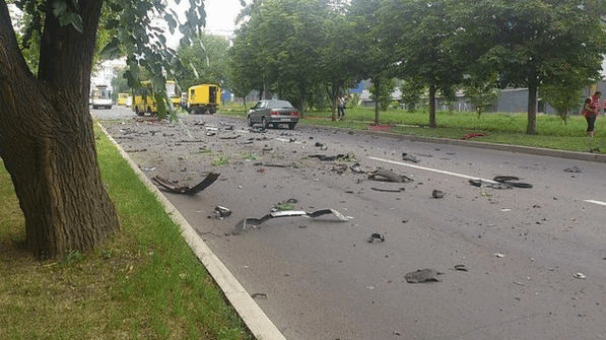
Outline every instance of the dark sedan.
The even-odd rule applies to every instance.
[[[261,123],[266,130],[270,126],[277,127],[281,124],[287,124],[289,129],[294,129],[299,119],[299,112],[290,102],[283,100],[262,100],[258,102],[250,110],[247,117],[248,125],[251,126],[256,123]]]

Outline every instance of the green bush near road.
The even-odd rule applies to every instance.
[[[411,113],[400,109],[390,109],[380,112],[380,124],[390,125],[391,132],[407,135],[427,137],[462,139],[466,136],[475,133],[483,133],[487,135],[472,138],[471,140],[492,143],[536,147],[581,152],[595,152],[606,153],[606,116],[600,116],[596,123],[595,137],[591,139],[586,136],[587,125],[584,117],[579,115],[569,116],[567,125],[558,115],[537,115],[537,135],[526,135],[527,117],[525,113],[514,114],[508,113],[486,113],[480,116],[473,112],[456,112],[440,111],[436,113],[437,128],[433,129],[428,127],[429,120],[427,111],[416,111]],[[374,108],[365,107],[347,108],[345,119],[341,121],[332,121],[331,117],[332,113],[324,111],[307,111],[304,118],[300,120],[300,124],[308,124],[330,126],[355,130],[366,130],[374,121]],[[242,110],[237,110],[239,105],[227,106],[231,109],[219,112],[226,115],[245,117],[246,113]]]
[[[122,231],[114,235],[89,254],[73,251],[61,261],[38,261],[24,249],[25,230],[24,222],[10,178],[0,160],[0,234],[0,339],[248,339],[252,339],[244,324],[181,236],[180,230],[165,213],[161,205],[142,183],[114,147],[100,131],[96,131],[100,166],[103,179],[116,206],[122,223]]]

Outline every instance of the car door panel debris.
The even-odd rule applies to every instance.
[[[493,178],[493,182],[484,181],[479,179],[473,179],[469,180],[470,184],[477,187],[484,187],[496,189],[502,189],[523,188],[531,188],[534,186],[531,184],[522,182],[518,182],[520,178],[513,176],[496,176]]]
[[[414,156],[407,153],[402,153],[402,159],[405,161],[409,161],[415,163],[419,163],[420,160],[418,159]]]
[[[167,180],[159,176],[155,176],[151,178],[152,182],[158,186],[163,190],[172,193],[192,195],[197,193],[205,189],[215,182],[221,174],[210,172],[201,182],[196,185],[192,187],[186,186],[180,186],[173,182]]]
[[[334,215],[337,219],[338,222],[342,222],[349,221],[349,218],[346,217],[339,212],[333,209],[322,209],[311,212],[291,210],[283,211],[273,209],[265,215],[259,218],[248,217],[243,219],[235,225],[232,231],[232,235],[237,235],[246,230],[247,230],[248,226],[252,226],[255,227],[265,222],[270,219],[274,218],[285,217],[296,217],[300,216],[312,218],[315,218],[329,214]]]

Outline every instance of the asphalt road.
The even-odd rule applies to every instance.
[[[176,126],[145,120],[132,121],[133,113],[122,109],[91,111],[99,119],[128,117],[122,124],[104,123],[109,131],[149,176],[157,175],[193,185],[208,171],[221,172],[220,180],[196,196],[166,194],[288,339],[590,339],[606,337],[606,186],[604,164],[466,147],[417,142],[304,126],[291,130],[270,130],[266,133],[249,133],[243,121],[219,116],[190,116]],[[313,219],[301,217],[276,218],[236,235],[232,233],[237,222],[246,217],[262,217],[275,203],[296,198],[295,209],[310,211],[331,207],[350,219],[344,223],[330,216]],[[413,179],[411,183],[395,183],[373,180],[348,169],[340,175],[338,165],[357,163],[366,172],[382,167]],[[470,185],[469,178],[490,180],[497,176],[518,176],[521,182],[532,184],[532,188],[495,189]],[[405,281],[405,274],[425,267],[439,271],[438,282],[412,284]],[[331,156],[348,153],[355,161],[323,161],[308,156],[316,154]],[[231,208],[232,215],[223,219],[210,218],[216,205]],[[384,241],[367,242],[372,233],[382,234]],[[219,158],[230,160],[228,165],[210,165]],[[434,189],[444,192],[444,198],[432,198]],[[417,163],[403,159],[403,153],[418,159]],[[581,172],[567,172],[575,167]]]

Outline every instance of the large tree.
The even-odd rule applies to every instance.
[[[197,84],[206,83],[214,83],[225,87],[228,77],[228,61],[227,52],[229,48],[229,41],[222,37],[210,35],[203,33],[194,39],[194,44],[183,44],[177,49],[175,62],[179,66],[174,68],[175,75],[180,86],[185,89]]]
[[[457,24],[450,14],[451,8],[450,1],[439,1],[429,2],[422,0],[383,0],[379,16],[385,24],[380,27],[381,42],[390,53],[390,63],[395,70],[395,75],[403,79],[420,82],[429,89],[428,97],[429,101],[429,126],[433,128],[437,127],[436,118],[436,94],[439,90],[444,97],[451,97],[453,93],[453,86],[461,83],[466,64],[456,59],[448,40],[456,34]]]
[[[88,107],[91,69],[95,52],[95,42],[104,0],[25,0],[19,2],[20,8],[36,18],[25,30],[38,32],[27,38],[39,38],[39,64],[35,75],[29,68],[21,51],[21,45],[16,36],[5,0],[0,0],[0,156],[11,177],[25,220],[28,250],[41,257],[59,257],[72,250],[88,251],[120,227],[115,209],[104,187],[98,167],[92,119]],[[161,79],[163,60],[171,53],[163,43],[167,40],[154,23],[160,17],[167,21],[169,28],[174,31],[177,22],[172,14],[165,14],[166,4],[142,0],[105,1],[114,15],[104,27],[117,30],[116,35],[105,49],[105,55],[127,54],[130,70],[127,74],[130,83],[136,83],[137,68],[147,68]],[[187,14],[188,23],[180,28],[185,38],[193,35],[204,23],[203,3],[192,0]]]

